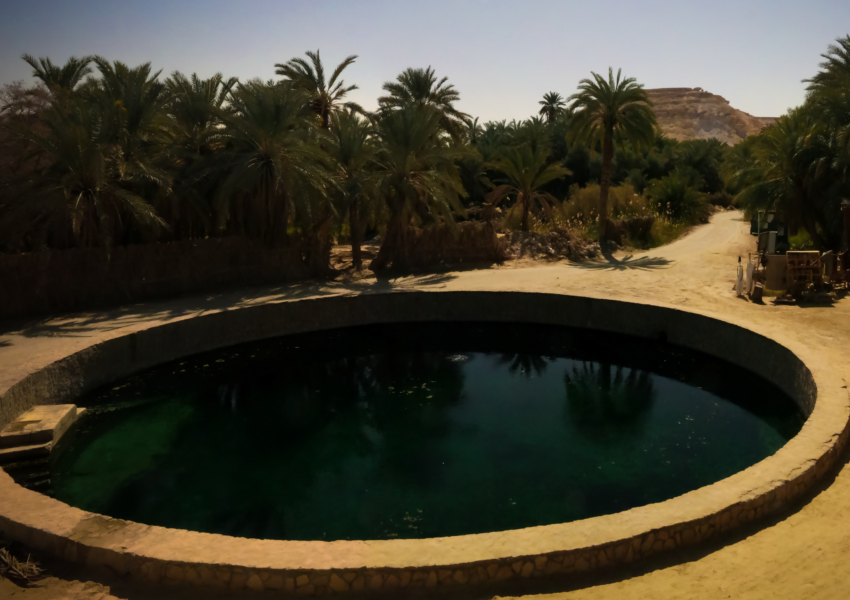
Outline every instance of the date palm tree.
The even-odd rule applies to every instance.
[[[237,82],[236,78],[224,79],[220,72],[207,79],[200,79],[195,73],[188,77],[176,71],[165,81],[169,96],[166,110],[169,118],[167,159],[175,177],[174,193],[163,199],[157,209],[172,224],[172,232],[177,240],[210,233],[211,202],[208,185],[192,177],[191,173],[198,162],[220,148],[221,121],[216,115],[216,111],[225,109],[227,101]]]
[[[506,148],[497,159],[491,162],[490,166],[505,175],[508,183],[497,185],[487,196],[486,200],[488,207],[485,218],[491,218],[495,207],[505,198],[514,197],[515,206],[519,206],[522,212],[521,231],[528,232],[528,215],[535,204],[540,204],[546,213],[551,213],[552,206],[559,206],[556,197],[540,189],[546,184],[552,181],[571,174],[570,170],[557,163],[547,163],[549,151],[542,148],[533,150],[528,146]]]
[[[463,154],[463,150],[455,146],[446,144],[439,136],[444,115],[437,107],[428,105],[406,105],[385,114],[380,120],[377,131],[380,148],[378,154],[378,194],[386,202],[390,215],[385,238],[377,256],[369,266],[374,272],[384,269],[391,265],[395,269],[406,269],[409,263],[409,251],[408,230],[411,217],[426,211],[448,226],[454,226],[453,211],[465,214],[459,198],[466,195],[461,182],[455,160]]]
[[[283,77],[309,94],[310,98],[310,106],[313,111],[321,120],[321,127],[327,131],[330,127],[331,114],[346,109],[364,113],[362,107],[357,103],[343,100],[349,93],[359,88],[357,85],[346,86],[344,81],[339,78],[345,68],[354,63],[358,57],[354,55],[349,56],[335,68],[329,79],[326,82],[324,69],[320,56],[319,49],[315,53],[310,51],[306,52],[309,62],[302,58],[294,58],[284,64],[276,63],[276,74]]]
[[[29,54],[23,54],[21,58],[33,68],[32,76],[42,81],[54,97],[60,94],[74,91],[84,78],[92,72],[90,65],[94,57],[86,56],[79,58],[73,56],[69,58],[64,66],[54,65],[49,57],[41,57],[37,59]]]
[[[389,94],[378,98],[380,109],[384,113],[407,106],[434,107],[440,114],[440,128],[456,140],[460,140],[464,132],[468,130],[470,119],[469,115],[456,109],[454,104],[460,100],[460,94],[452,84],[448,84],[448,76],[438,80],[434,71],[430,66],[426,69],[416,68],[408,68],[397,77],[395,82],[386,82],[382,87]]]
[[[214,201],[219,227],[224,228],[232,217],[236,230],[270,245],[283,246],[288,245],[288,230],[293,208],[304,215],[312,215],[317,198],[325,198],[333,185],[328,170],[328,158],[318,142],[316,127],[310,125],[306,94],[301,89],[270,85],[259,80],[252,80],[238,86],[232,96],[232,110],[217,109],[214,114],[223,122],[222,141],[226,146],[219,157],[214,155],[200,176],[205,178],[217,172],[222,177]]]
[[[551,124],[566,107],[566,103],[562,96],[556,92],[549,92],[543,95],[543,100],[539,101],[541,108],[538,114],[541,116],[546,118],[547,123]]]
[[[785,213],[791,233],[796,233],[798,227],[803,226],[810,235],[816,247],[825,249],[827,245],[821,234],[827,229],[818,227],[819,210],[813,188],[815,177],[824,166],[824,159],[829,156],[828,140],[811,107],[804,106],[792,110],[762,131],[752,144],[750,161],[732,176],[730,183],[734,187],[742,188],[737,197],[738,204],[751,213],[765,209],[777,209]]]
[[[3,220],[0,224],[0,237],[7,239],[37,238],[69,241],[77,247],[102,247],[108,255],[114,243],[130,226],[154,234],[168,227],[148,202],[137,193],[140,183],[145,183],[146,174],[125,161],[115,142],[118,122],[112,113],[111,107],[77,98],[71,102],[51,107],[43,117],[47,132],[42,135],[29,128],[17,132],[33,145],[44,160],[45,167],[33,172],[17,191],[11,203],[5,207]]]
[[[616,78],[609,67],[608,79],[592,72],[593,79],[582,79],[579,84],[579,91],[567,100],[572,101],[573,117],[573,135],[576,139],[588,141],[593,149],[598,142],[602,144],[602,160],[599,205],[599,240],[604,249],[608,217],[607,201],[611,180],[614,145],[615,141],[629,140],[638,148],[652,143],[657,125],[651,102],[642,86],[633,78],[623,78],[619,69]]]
[[[361,237],[363,232],[361,216],[365,213],[376,212],[374,205],[377,199],[377,179],[374,162],[377,150],[376,144],[372,138],[373,130],[372,124],[351,111],[335,114],[332,119],[331,134],[334,143],[329,146],[329,152],[335,164],[334,175],[339,191],[342,207],[349,215],[353,264],[354,268],[359,271],[362,267]]]

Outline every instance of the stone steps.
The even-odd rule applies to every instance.
[[[0,448],[0,466],[4,467],[8,464],[36,458],[49,456],[51,450],[53,445],[53,441],[42,444],[38,444],[9,448]]]
[[[30,409],[0,431],[0,466],[20,485],[26,488],[49,496],[53,496],[49,465],[49,459],[52,449],[66,431],[83,413],[85,409],[79,409],[74,405],[43,405]]]

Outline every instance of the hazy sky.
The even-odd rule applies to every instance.
[[[30,78],[31,69],[19,58],[23,52],[62,62],[71,55],[97,54],[134,65],[149,61],[166,75],[175,70],[207,77],[220,70],[225,76],[274,78],[274,64],[320,47],[328,71],[350,53],[360,57],[346,72],[344,80],[361,86],[351,98],[372,109],[384,83],[406,68],[433,66],[439,76],[447,75],[461,93],[460,109],[486,121],[526,117],[537,112],[539,99],[549,90],[571,95],[580,79],[613,66],[649,87],[699,87],[725,97],[733,106],[758,116],[776,116],[805,99],[802,79],[815,74],[820,56],[837,37],[850,34],[850,0],[739,1],[657,1],[601,0],[580,2],[531,0],[344,0],[218,1],[147,0],[143,2],[97,1],[0,0],[0,83]]]

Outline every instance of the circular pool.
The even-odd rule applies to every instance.
[[[563,326],[504,322],[405,323],[377,324],[296,334],[233,346],[168,362],[97,390],[78,400],[89,411],[54,452],[50,473],[56,498],[78,508],[140,523],[259,539],[318,540],[428,538],[509,530],[581,520],[665,501],[726,478],[769,457],[799,432],[806,417],[794,401],[768,381],[718,358],[662,341]]]

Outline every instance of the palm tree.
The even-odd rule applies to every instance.
[[[448,78],[444,77],[438,81],[433,69],[429,65],[428,69],[408,68],[397,77],[395,82],[386,82],[382,87],[389,94],[378,99],[380,110],[385,113],[407,106],[432,107],[440,113],[440,128],[451,135],[454,139],[459,140],[468,128],[470,116],[456,109],[453,104],[461,99],[459,93],[452,84],[448,84]]]
[[[380,119],[377,135],[380,146],[378,157],[379,196],[386,202],[390,215],[385,238],[377,256],[369,267],[375,272],[391,265],[395,269],[405,269],[408,264],[408,229],[411,216],[420,214],[423,210],[440,219],[448,226],[454,226],[452,211],[465,214],[458,197],[466,195],[454,160],[463,155],[463,150],[444,143],[438,135],[444,115],[437,107],[408,105],[388,112]]]
[[[232,216],[239,231],[271,245],[287,245],[291,210],[295,208],[305,215],[311,215],[318,200],[327,196],[332,184],[327,168],[327,154],[321,150],[315,131],[309,125],[309,112],[304,91],[289,87],[271,86],[259,80],[253,80],[238,86],[232,97],[233,111],[217,109],[214,114],[223,122],[222,140],[226,145],[220,159],[214,155],[207,163],[207,168],[199,177],[217,173],[223,176],[214,200],[220,228],[224,228]]]
[[[365,112],[357,103],[343,100],[352,91],[358,89],[357,85],[345,86],[344,80],[338,79],[344,69],[355,62],[357,55],[349,56],[335,68],[330,78],[326,83],[324,70],[319,50],[314,53],[310,51],[306,52],[310,62],[300,58],[294,58],[284,64],[276,63],[276,74],[283,77],[309,94],[310,98],[310,106],[314,113],[320,117],[322,128],[326,130],[330,128],[330,118],[332,113],[345,109]]]
[[[47,166],[31,174],[26,182],[19,188],[11,206],[7,206],[0,230],[0,236],[6,239],[31,237],[60,239],[68,235],[77,247],[101,246],[109,254],[115,240],[131,225],[153,233],[167,227],[151,205],[135,192],[145,177],[125,162],[115,143],[117,122],[107,107],[78,98],[72,102],[51,107],[44,118],[47,131],[43,136],[30,129],[23,129],[17,133],[32,143],[46,160]]]
[[[548,123],[553,123],[560,113],[564,111],[566,104],[562,96],[556,92],[549,92],[543,95],[543,100],[539,101],[541,108],[538,114],[541,116],[545,117]]]
[[[95,57],[89,56],[78,57],[71,56],[63,67],[54,65],[50,59],[45,57],[36,58],[28,54],[23,54],[21,58],[33,68],[33,76],[43,82],[54,97],[60,94],[74,91],[83,78],[93,72],[89,65]]]
[[[651,103],[642,85],[633,78],[622,78],[620,69],[615,79],[610,67],[608,80],[592,72],[593,80],[584,79],[579,82],[579,92],[569,97],[574,112],[573,123],[576,138],[589,141],[592,147],[600,141],[602,145],[602,161],[599,206],[599,240],[604,250],[608,217],[607,202],[611,179],[615,135],[619,140],[628,139],[637,147],[651,144],[655,136],[656,120]]]
[[[522,213],[521,230],[527,233],[529,213],[534,204],[540,203],[546,213],[551,213],[551,206],[559,206],[556,197],[540,189],[546,184],[552,181],[571,174],[570,170],[556,163],[547,164],[548,151],[542,148],[533,151],[528,145],[504,149],[499,158],[491,163],[491,167],[499,171],[505,175],[509,183],[496,186],[488,195],[486,200],[488,205],[487,217],[491,218],[495,207],[504,199],[511,196],[515,197],[515,206],[521,207]]]
[[[467,144],[476,145],[484,131],[484,128],[479,123],[479,118],[477,117],[467,122],[466,138]]]
[[[330,147],[329,151],[335,162],[334,175],[342,202],[342,208],[348,212],[351,235],[353,265],[356,270],[362,269],[361,239],[362,233],[361,214],[375,208],[372,205],[377,198],[376,187],[377,179],[374,168],[374,161],[377,149],[372,139],[372,124],[351,111],[337,113],[332,120],[331,134],[334,142]]]
[[[167,129],[169,141],[168,158],[171,168],[175,173],[175,193],[168,196],[158,208],[171,224],[175,238],[180,239],[210,233],[210,198],[205,196],[205,183],[190,176],[197,162],[220,147],[221,122],[215,112],[224,109],[229,96],[237,82],[236,78],[225,79],[219,72],[209,79],[202,80],[195,73],[189,78],[176,70],[166,82],[169,98],[166,111],[170,119]]]
[[[548,151],[551,143],[550,128],[548,124],[538,117],[533,117],[529,119],[521,122],[516,128],[513,135],[513,143],[518,144],[527,145],[534,153],[539,149]]]
[[[738,203],[753,215],[757,210],[776,209],[784,212],[792,235],[802,224],[818,248],[824,248],[828,245],[822,236],[818,221],[822,219],[813,190],[816,175],[822,170],[829,155],[828,141],[821,131],[822,126],[811,107],[805,106],[790,110],[772,125],[763,130],[753,143],[751,161],[733,175],[730,182],[732,186],[743,188],[737,196]]]

